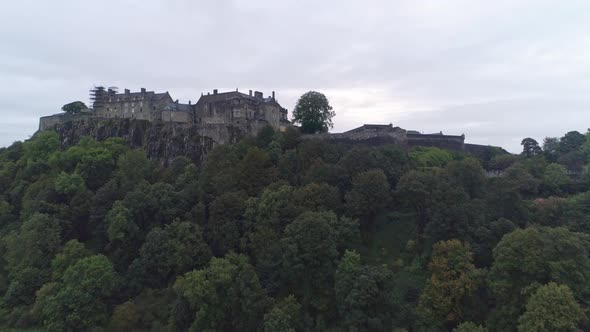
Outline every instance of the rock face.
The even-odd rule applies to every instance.
[[[82,137],[90,137],[99,141],[114,137],[119,137],[127,140],[131,147],[144,149],[150,159],[158,160],[164,165],[168,165],[177,157],[184,156],[199,164],[217,143],[211,137],[203,135],[201,128],[197,125],[173,123],[160,123],[143,120],[121,119],[102,119],[90,118],[56,124],[48,129],[54,130],[59,134],[64,147],[71,146],[79,142]],[[227,129],[227,139],[229,143],[237,142],[245,134],[238,130]]]

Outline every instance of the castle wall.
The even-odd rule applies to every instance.
[[[192,118],[192,114],[186,112],[172,111],[166,110],[161,112],[161,120],[164,122],[188,123],[192,123],[193,122]]]
[[[464,136],[440,135],[414,134],[406,134],[407,141],[407,145],[410,147],[426,146],[431,147],[435,147],[448,150],[459,152],[464,152]]]
[[[64,113],[62,114],[58,114],[47,116],[41,117],[39,123],[39,131],[43,131],[51,128],[56,126],[56,125],[65,123],[71,121],[77,120],[88,119],[94,116],[89,114],[69,115]]]

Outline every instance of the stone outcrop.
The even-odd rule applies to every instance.
[[[184,156],[199,164],[216,144],[212,138],[202,134],[198,125],[172,123],[154,122],[143,120],[121,119],[108,119],[89,118],[85,119],[78,119],[74,121],[60,122],[49,128],[57,132],[64,147],[71,146],[77,143],[84,137],[90,137],[99,141],[114,137],[124,138],[132,148],[142,148],[150,159],[158,160],[164,165],[169,165],[176,157]],[[227,141],[236,142],[243,137],[241,131],[232,131]]]

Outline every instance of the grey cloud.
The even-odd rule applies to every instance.
[[[500,145],[516,151],[522,136],[556,136],[589,122],[587,90],[590,86],[590,40],[587,36],[590,23],[584,15],[590,8],[586,1],[573,0],[558,6],[553,1],[539,0],[482,2],[462,0],[452,2],[399,0],[337,1],[288,0],[282,1],[191,1],[185,0],[103,1],[99,7],[84,1],[65,0],[46,2],[24,0],[5,4],[0,12],[0,112],[0,146],[26,138],[35,131],[38,116],[58,112],[61,105],[72,100],[87,100],[88,89],[97,84],[170,91],[175,98],[196,100],[200,94],[214,88],[275,91],[282,104],[291,110],[300,94],[313,89],[327,93],[337,113],[334,131],[345,130],[366,122],[385,122],[426,131],[465,132],[471,142]]]

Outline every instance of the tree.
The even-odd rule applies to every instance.
[[[559,154],[559,150],[560,144],[559,138],[553,137],[546,137],[543,142],[543,152],[545,156],[548,160],[552,162],[556,162]]]
[[[229,192],[223,194],[212,201],[209,207],[209,219],[207,224],[208,240],[216,256],[222,256],[231,250],[237,251],[240,239],[244,231],[244,225],[243,216],[245,209],[245,203],[247,196],[242,192]]]
[[[208,267],[200,270],[195,270],[187,273],[177,279],[174,285],[176,292],[187,300],[192,311],[196,313],[190,331],[255,331],[261,322],[270,302],[260,284],[254,268],[249,264],[246,256],[231,253],[223,258],[212,258]]]
[[[313,91],[309,91],[300,97],[296,104],[293,114],[293,121],[301,124],[301,131],[304,133],[311,133],[326,132],[333,127],[332,119],[336,113],[331,109],[333,109],[325,95],[321,93]]]
[[[289,295],[289,296],[276,303],[269,312],[264,315],[264,332],[293,332],[301,330],[301,323],[302,319],[301,314],[301,306],[293,295]]]
[[[453,332],[487,332],[487,329],[481,326],[471,322],[464,322],[460,324],[454,329],[453,328]]]
[[[559,194],[564,186],[570,181],[567,173],[567,169],[563,166],[558,164],[553,163],[548,165],[545,169],[542,179],[542,185],[545,190],[550,193],[555,193]]]
[[[590,294],[590,259],[588,253],[588,245],[585,235],[571,232],[564,228],[530,227],[524,230],[518,229],[503,237],[494,250],[494,262],[490,270],[488,281],[489,287],[496,300],[496,308],[492,314],[488,326],[491,330],[516,331],[515,323],[525,309],[525,296],[536,286],[554,281],[569,286],[576,298],[581,299],[587,299]]]
[[[61,172],[56,179],[55,184],[55,188],[57,193],[65,195],[72,195],[85,189],[84,181],[81,176],[75,173],[73,174],[68,174],[64,172]]]
[[[419,306],[419,310],[436,324],[444,325],[461,321],[463,314],[463,301],[475,290],[478,281],[476,273],[477,271],[472,262],[473,261],[471,252],[459,240],[450,240],[436,243],[433,247],[433,251],[431,260],[429,264],[429,270],[431,274],[420,297]]]
[[[392,293],[393,289],[393,274],[384,266],[364,266],[360,264],[360,256],[353,251],[346,251],[339,264],[335,276],[335,288],[336,302],[340,316],[343,321],[342,327],[346,327],[350,331],[380,331],[387,330],[392,324],[392,318],[394,310]]]
[[[70,266],[74,264],[78,261],[82,259],[91,255],[91,252],[85,248],[84,244],[80,243],[78,240],[74,239],[67,242],[64,246],[61,252],[56,255],[51,262],[52,274],[52,279],[55,281],[61,280],[64,273]]]
[[[88,109],[88,108],[83,102],[79,101],[76,101],[66,104],[62,107],[62,111],[69,115],[77,115],[81,113],[84,110]]]
[[[584,144],[586,140],[586,136],[582,134],[577,131],[570,131],[561,138],[559,142],[559,152],[562,154],[568,153],[578,149]]]
[[[537,141],[531,138],[526,138],[521,141],[521,145],[523,146],[523,150],[522,154],[526,157],[531,157],[539,155],[542,151],[542,150]]]
[[[201,268],[205,266],[211,257],[211,251],[205,242],[202,237],[200,228],[193,223],[177,221],[163,228],[157,227],[153,228],[148,234],[139,251],[139,257],[134,260],[129,269],[132,280],[140,286],[144,287],[158,288],[167,286],[177,276],[195,268]]]
[[[354,178],[352,190],[347,193],[345,197],[346,202],[351,215],[360,218],[363,225],[371,225],[380,210],[387,205],[390,197],[390,186],[385,175],[382,170],[378,169],[361,173]]]
[[[401,197],[403,202],[412,207],[417,215],[417,228],[418,234],[422,234],[429,220],[429,210],[432,194],[437,185],[437,183],[440,179],[437,171],[424,171],[412,170],[401,177],[397,187],[397,194]]]
[[[95,255],[80,260],[66,270],[61,280],[58,293],[47,299],[43,312],[45,318],[44,325],[49,331],[61,331],[84,330],[105,324],[108,318],[107,311],[107,301],[116,286],[117,277],[112,265],[106,257],[101,255]]]
[[[558,331],[580,331],[578,327],[581,322],[587,320],[585,313],[576,301],[572,292],[568,286],[564,285],[559,285],[553,282],[540,286],[527,302],[525,313],[518,319],[518,332],[525,332]]]
[[[285,228],[284,236],[281,240],[282,248],[282,270],[285,281],[294,289],[295,295],[301,299],[304,310],[313,314],[320,315],[329,308],[330,286],[336,266],[336,260],[338,256],[337,245],[337,233],[333,226],[337,218],[332,212],[305,212]]]

